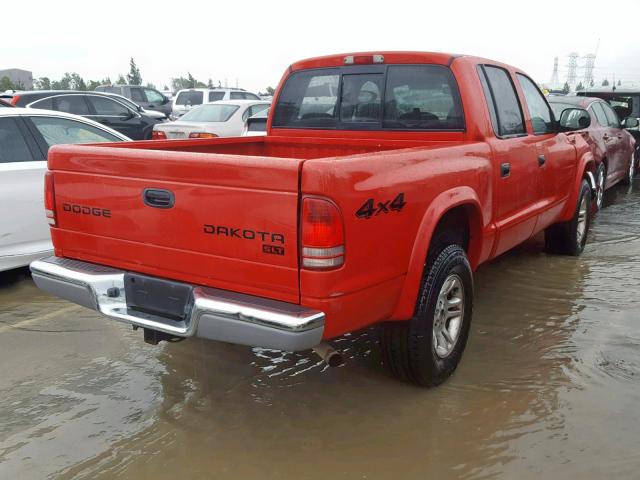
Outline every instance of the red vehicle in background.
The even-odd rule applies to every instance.
[[[190,336],[283,350],[313,349],[326,358],[327,340],[376,324],[382,324],[381,344],[385,363],[398,378],[429,387],[443,382],[456,369],[466,344],[473,310],[473,270],[544,230],[549,251],[579,256],[587,240],[596,166],[587,142],[575,131],[590,125],[587,111],[569,107],[556,118],[534,81],[519,69],[487,59],[441,53],[373,52],[327,56],[293,63],[286,71],[269,114],[266,136],[142,142],[104,146],[54,146],[49,154],[45,204],[56,256],[31,263],[32,276],[40,288],[143,330],[147,342]]]
[[[632,116],[624,119],[624,127],[613,108],[605,101],[599,98],[579,96],[549,96],[548,101],[557,118],[564,109],[579,107],[588,111],[591,118],[591,125],[582,131],[586,132],[585,138],[591,147],[597,166],[595,177],[597,187],[596,206],[598,210],[602,207],[605,190],[620,182],[631,183],[635,174],[636,162],[635,156],[636,142],[633,136],[626,129],[638,127],[638,120]],[[578,116],[567,120],[577,126]]]

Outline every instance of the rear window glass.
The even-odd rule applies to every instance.
[[[203,92],[199,91],[184,91],[179,93],[176,99],[176,105],[201,105],[203,102]]]
[[[206,104],[190,111],[181,117],[180,116],[180,121],[202,122],[226,122],[239,107],[237,105],[219,104]]]
[[[417,66],[390,66],[389,68],[385,98],[384,128],[432,130],[457,130],[464,129],[463,115],[457,86],[450,70],[444,67],[431,65]]]
[[[411,130],[464,130],[464,122],[458,89],[452,74],[447,67],[433,65],[391,65],[385,70],[377,66],[377,72],[360,72],[351,66],[340,69],[309,70],[294,73],[288,79],[279,98],[274,114],[273,127],[304,128],[386,129]]]

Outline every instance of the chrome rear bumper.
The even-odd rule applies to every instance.
[[[207,287],[193,286],[191,306],[183,321],[133,310],[127,307],[124,282],[125,271],[71,259],[67,259],[54,256],[32,262],[30,267],[35,284],[43,290],[72,302],[97,311],[115,320],[181,337],[198,337],[227,342],[290,351],[309,349],[321,343],[325,316],[323,312],[284,302]]]

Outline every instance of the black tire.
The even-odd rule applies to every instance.
[[[606,176],[606,169],[604,163],[601,163],[596,171],[595,179],[596,185],[596,190],[595,205],[596,211],[601,210],[604,200],[604,196]]]
[[[460,245],[436,243],[434,248],[430,249],[424,271],[414,316],[410,320],[402,322],[389,322],[383,326],[381,341],[383,360],[395,377],[407,382],[426,387],[432,387],[440,384],[452,375],[459,363],[466,345],[472,316],[473,298],[473,285],[472,272],[465,251]],[[436,351],[438,342],[434,342],[434,321],[444,324],[449,320],[436,319],[436,308],[444,282],[456,277],[462,287],[457,290],[464,304],[459,318],[456,341],[451,343],[452,350],[444,357]]]
[[[586,180],[582,180],[580,192],[574,214],[571,220],[567,222],[553,225],[545,230],[545,242],[546,250],[551,253],[576,256],[580,255],[584,249],[586,242],[591,219],[591,190]],[[579,227],[581,223],[581,211],[584,217],[584,228],[581,233]]]

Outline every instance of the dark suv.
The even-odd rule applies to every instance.
[[[168,117],[171,113],[172,109],[172,104],[169,98],[168,98],[160,92],[152,88],[132,85],[103,85],[95,88],[95,92],[102,92],[119,94],[131,100],[145,109],[159,111],[163,113]]]
[[[12,105],[23,107],[59,111],[78,115],[89,118],[113,129],[135,140],[142,140],[151,139],[153,127],[159,120],[146,115],[138,111],[134,111],[131,107],[107,94],[95,92],[64,91],[48,91],[33,91],[17,92],[11,100]]]

